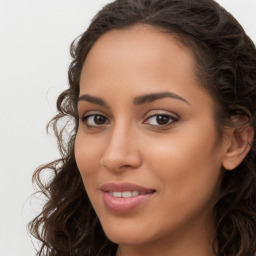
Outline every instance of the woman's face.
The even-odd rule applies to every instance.
[[[81,76],[78,109],[80,120],[75,145],[76,160],[88,195],[106,234],[113,241],[120,244],[142,244],[167,239],[171,241],[191,235],[206,234],[206,222],[212,223],[212,208],[217,195],[221,176],[222,159],[227,149],[227,143],[219,138],[214,121],[214,101],[201,87],[194,73],[195,63],[190,52],[179,44],[175,37],[147,26],[136,26],[125,30],[111,31],[103,35],[93,46],[84,64]]]

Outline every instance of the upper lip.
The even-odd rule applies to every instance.
[[[107,192],[111,191],[120,192],[131,191],[135,191],[149,193],[155,192],[155,190],[153,189],[144,187],[136,184],[125,182],[123,183],[109,183],[103,184],[100,188],[102,191]]]

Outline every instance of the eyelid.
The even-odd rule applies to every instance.
[[[145,115],[145,117],[143,123],[150,126],[155,128],[156,129],[167,129],[174,125],[175,123],[179,121],[179,117],[178,115],[168,111],[162,110],[154,110],[149,112]],[[152,124],[146,122],[151,118],[156,117],[158,116],[164,116],[169,117],[171,121],[165,124]]]
[[[144,119],[146,119],[153,116],[160,115],[164,115],[173,117],[173,119],[178,119],[181,117],[177,114],[166,110],[159,110],[155,109],[157,110],[152,110],[148,112],[144,115]]]
[[[79,113],[79,119],[82,119],[87,116],[96,115],[101,115],[107,118],[108,119],[109,119],[107,114],[102,111],[96,110],[89,110],[87,111],[83,111],[82,113],[82,110],[80,115]]]
[[[91,128],[100,128],[105,126],[110,123],[110,120],[105,113],[103,113],[100,111],[88,111],[79,118],[84,124],[86,127]],[[86,122],[87,119],[91,117],[93,117],[94,116],[101,116],[103,117],[108,121],[103,124],[100,124],[90,125],[87,123]]]
[[[172,122],[178,121],[178,119],[170,115],[164,114],[157,114],[150,116],[145,120],[149,120],[151,118],[159,116],[164,116],[169,118],[172,119]],[[160,125],[159,123],[159,126],[163,126],[165,125]]]

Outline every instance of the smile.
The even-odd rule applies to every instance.
[[[146,192],[132,191],[119,192],[113,191],[108,191],[109,194],[114,197],[119,198],[127,198],[134,197],[139,195],[143,195],[147,193]]]
[[[101,186],[101,190],[103,194],[103,200],[105,205],[107,209],[113,212],[123,213],[132,211],[133,210],[141,206],[153,196],[156,191],[153,189],[146,188],[135,184],[129,183],[122,183],[118,184],[114,183],[107,183]]]

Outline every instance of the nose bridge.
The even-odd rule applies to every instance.
[[[109,132],[109,137],[108,144],[103,155],[102,160],[102,164],[108,169],[114,171],[120,170],[123,167],[128,167],[128,166],[133,168],[139,166],[140,162],[140,158],[138,150],[138,145],[136,142],[136,133],[135,129],[133,129],[132,125],[124,121],[117,122],[113,127]]]

